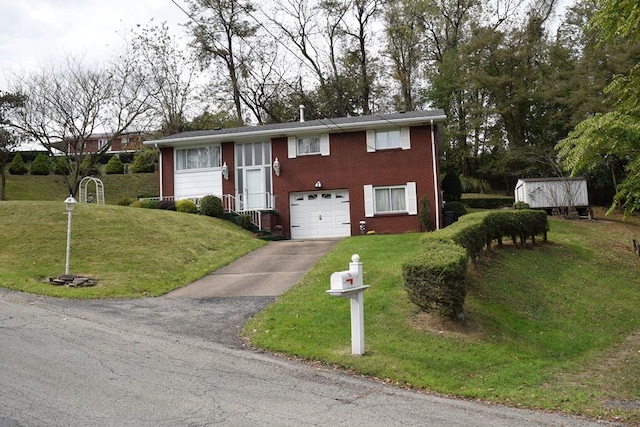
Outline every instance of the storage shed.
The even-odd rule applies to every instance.
[[[573,215],[576,211],[579,216],[587,217],[590,213],[586,178],[528,178],[526,179],[519,179],[515,188],[515,201],[527,203],[533,209],[544,209],[550,214]]]

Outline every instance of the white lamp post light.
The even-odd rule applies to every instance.
[[[66,258],[65,271],[65,275],[69,275],[69,270],[70,262],[69,264],[70,254],[71,227],[72,213],[74,209],[77,202],[74,198],[70,195],[64,202],[66,206],[66,210],[68,215],[67,234],[66,247]]]

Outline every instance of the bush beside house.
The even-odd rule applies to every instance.
[[[200,213],[203,215],[221,218],[223,214],[223,207],[222,200],[215,196],[211,195],[207,195],[202,198],[200,204]]]

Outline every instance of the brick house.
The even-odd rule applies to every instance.
[[[93,134],[89,136],[83,141],[81,141],[82,149],[73,147],[73,143],[69,144],[63,142],[57,145],[61,151],[73,150],[84,153],[95,153],[102,152],[111,154],[132,153],[143,149],[143,141],[150,136],[142,132],[130,132],[124,133],[115,138],[110,134]]]
[[[143,143],[159,150],[160,179],[160,200],[196,199],[211,194],[222,197],[226,210],[251,213],[255,223],[268,230],[281,232],[285,237],[296,239],[339,237],[361,234],[361,221],[368,231],[373,230],[377,233],[396,233],[421,230],[418,214],[420,198],[427,197],[431,207],[431,223],[436,228],[442,227],[439,178],[438,146],[439,126],[447,119],[442,110],[432,110],[379,115],[348,117],[182,133]]]

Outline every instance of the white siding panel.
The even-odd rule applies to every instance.
[[[291,136],[289,137],[288,138],[288,158],[296,158],[297,156],[297,139],[295,136]]]
[[[365,213],[365,217],[374,217],[374,204],[373,185],[364,185],[364,199]]]
[[[403,150],[407,150],[411,149],[410,133],[410,129],[408,127],[404,127],[400,129],[400,132],[401,146]]]
[[[176,199],[192,196],[206,195],[210,194],[215,195],[222,195],[222,177],[221,170],[215,169],[216,170],[180,173],[175,173],[174,178],[174,194]]]
[[[418,212],[417,200],[416,183],[414,182],[408,182],[406,186],[406,192],[405,190],[407,200],[406,205],[408,214],[412,215],[416,215]]]
[[[330,141],[329,134],[322,134],[320,137],[320,147],[321,155],[324,156],[329,156],[330,154]]]
[[[366,133],[366,138],[367,152],[375,152],[376,150],[375,135],[375,131],[373,130],[367,130]]]

